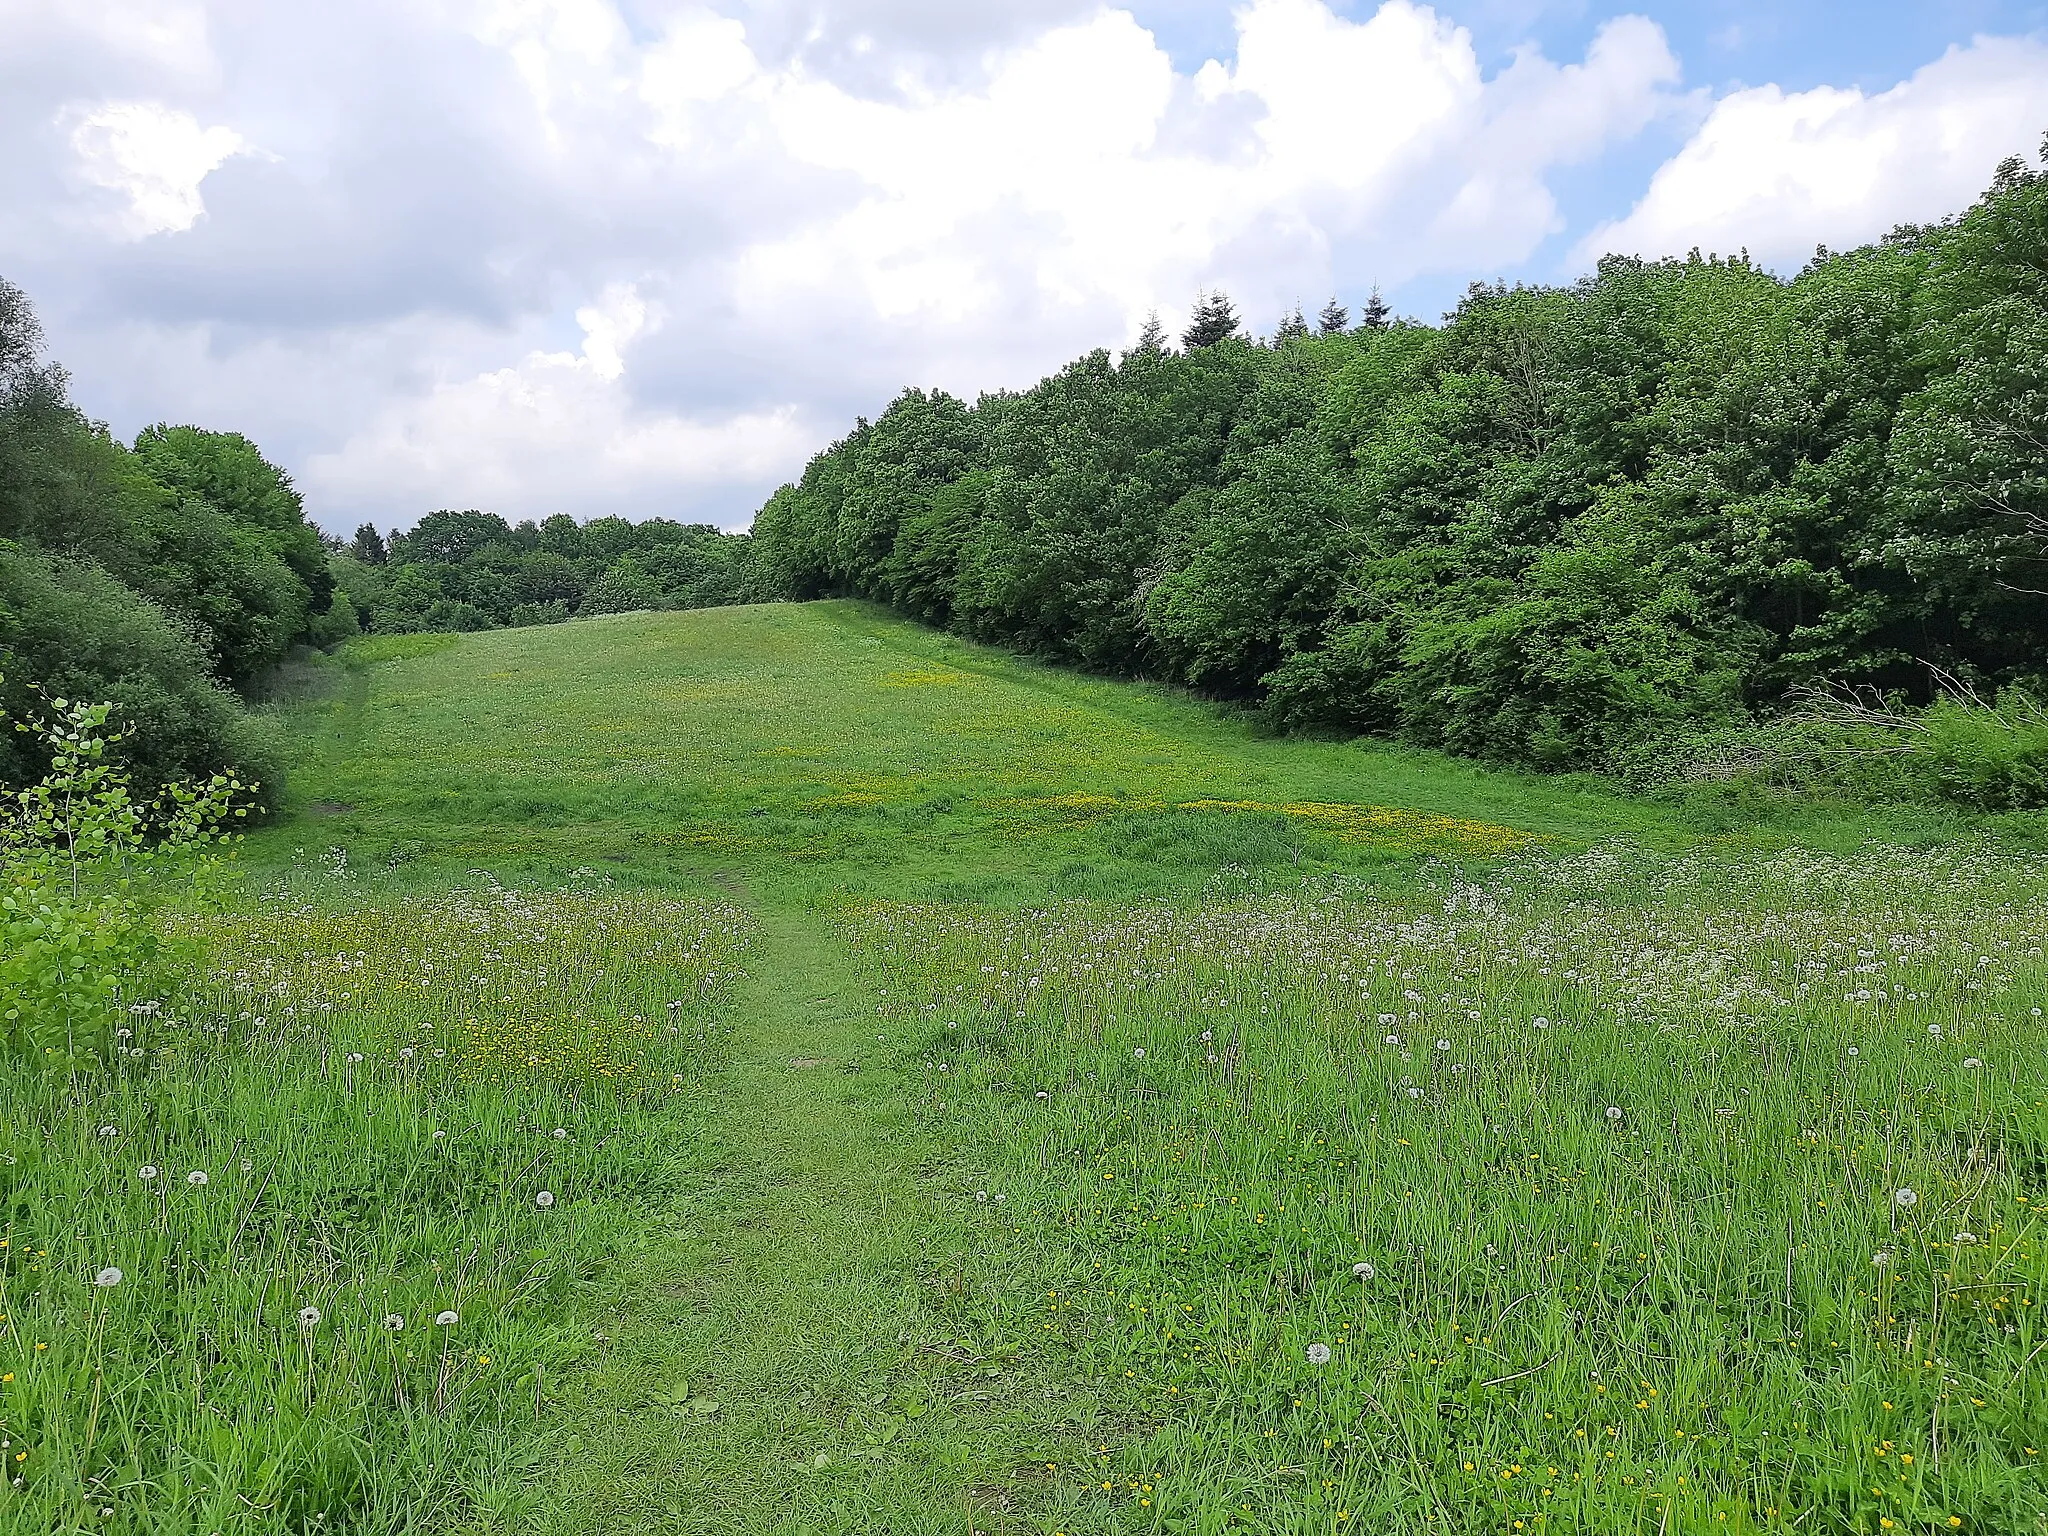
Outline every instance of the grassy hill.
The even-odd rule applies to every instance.
[[[2037,1043],[2048,996],[2048,877],[2005,825],[1806,810],[1765,823],[1354,743],[1280,741],[1174,692],[1055,674],[844,604],[617,617],[544,629],[362,642],[286,713],[295,770],[288,818],[249,840],[239,893],[179,926],[204,957],[187,993],[138,1019],[135,1072],[56,1091],[23,1076],[0,1088],[0,1154],[9,1159],[12,1371],[0,1370],[22,1528],[182,1532],[1325,1532],[2039,1530],[2048,1501],[2042,1202],[2048,1199],[2048,1078]]]
[[[1177,888],[1220,870],[1408,869],[1418,856],[1484,856],[1532,846],[1574,850],[1608,838],[1672,848],[1713,836],[1755,846],[1853,846],[1877,830],[1917,840],[1955,830],[1936,816],[1806,815],[1790,826],[1632,802],[1592,780],[1528,776],[1369,743],[1274,739],[1243,714],[1205,705],[1174,689],[1095,680],[968,644],[856,603],[819,603],[637,615],[462,637],[404,637],[358,644],[352,681],[302,718],[292,786],[298,816],[255,844],[265,862],[315,839],[349,848],[360,864],[410,860],[557,870],[587,861],[666,878],[722,870],[829,891],[1031,896]]]

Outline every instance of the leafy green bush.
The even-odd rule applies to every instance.
[[[2030,693],[2011,687],[1990,701],[1957,685],[1921,709],[1867,693],[1808,693],[1797,708],[1769,721],[1714,731],[1679,734],[1619,756],[1610,765],[1639,788],[1681,784],[1714,784],[1883,801],[1953,805],[1988,812],[2048,809],[2048,709]]]
[[[0,1044],[16,1061],[67,1068],[93,1063],[113,1069],[143,1057],[148,1026],[176,984],[156,917],[163,873],[185,864],[186,884],[203,879],[209,865],[187,861],[222,840],[222,828],[245,813],[242,782],[220,773],[198,786],[174,782],[148,804],[136,800],[129,777],[110,751],[122,738],[107,728],[112,707],[57,698],[51,715],[16,722],[44,748],[49,772],[0,808]]]
[[[226,771],[254,787],[260,804],[271,804],[278,776],[272,732],[213,677],[205,649],[190,628],[89,560],[41,554],[0,540],[0,709],[18,721],[33,713],[37,697],[89,698],[109,702],[120,729],[116,751],[123,768],[152,793],[167,784]],[[47,747],[30,732],[0,732],[0,784],[23,785],[41,776],[51,766]]]

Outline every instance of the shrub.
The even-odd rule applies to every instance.
[[[247,810],[234,806],[245,786],[219,773],[202,785],[171,784],[149,805],[135,799],[129,777],[111,751],[122,738],[108,729],[111,706],[58,699],[49,718],[34,716],[20,724],[41,746],[50,766],[41,781],[16,792],[0,811],[0,1044],[17,1060],[49,1067],[124,1066],[146,1054],[140,1038],[176,985],[155,913],[161,882],[147,878],[221,839],[221,827]],[[203,861],[191,878],[204,879]]]
[[[1867,692],[1809,693],[1785,714],[1764,723],[1679,737],[1642,747],[1613,766],[1636,787],[1681,783],[1756,786],[1807,794],[1835,794],[1867,800],[1952,804],[1986,812],[2048,809],[2048,708],[2031,694],[2011,687],[1990,701],[1951,680],[1949,689],[1920,710]]]
[[[151,794],[172,782],[226,772],[257,787],[259,804],[271,804],[279,775],[271,733],[212,674],[206,651],[189,627],[88,560],[46,555],[0,541],[0,710],[19,722],[35,711],[37,697],[106,700],[120,729],[115,753],[123,769]],[[49,749],[28,732],[0,733],[0,783],[17,786],[33,782],[50,768]]]

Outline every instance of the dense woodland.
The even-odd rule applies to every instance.
[[[296,646],[332,646],[362,631],[474,630],[633,610],[850,593],[973,636],[1100,671],[1169,680],[1259,708],[1278,728],[1367,733],[1528,766],[1667,776],[1714,754],[1741,765],[1814,743],[1816,689],[1833,687],[1849,756],[1875,762],[1963,722],[1977,758],[1958,797],[1988,805],[2048,803],[2048,480],[2048,177],[2013,159],[1965,214],[1778,277],[1742,258],[1611,259],[1572,287],[1475,286],[1440,326],[1393,319],[1376,296],[1356,320],[1333,300],[1311,326],[1297,310],[1265,342],[1246,337],[1226,296],[1207,295],[1176,347],[1156,324],[1124,355],[1095,351],[1029,390],[964,401],[914,389],[819,456],[760,510],[752,538],[659,519],[508,522],[485,512],[433,512],[404,534],[322,538],[285,474],[240,435],[158,425],[125,445],[77,409],[21,291],[0,282],[0,705],[16,721],[60,695],[111,699],[130,737],[121,749],[146,782],[228,767],[275,784],[276,766],[248,700]],[[30,735],[0,732],[0,783],[40,769]]]
[[[1163,678],[1257,705],[1281,725],[1365,732],[1539,768],[1622,768],[1770,716],[1817,684],[1866,685],[1893,698],[2039,688],[2048,655],[2048,179],[2011,160],[1982,200],[1958,218],[1814,261],[1788,282],[1743,259],[1609,260],[1570,288],[1475,286],[1441,326],[1389,321],[1377,304],[1357,326],[1333,304],[1313,332],[1297,312],[1267,344],[1242,338],[1226,298],[1205,301],[1177,350],[1155,328],[1121,358],[1097,350],[1028,391],[965,402],[913,389],[816,459],[760,511],[753,535],[763,579],[784,596],[855,593],[961,632],[1107,672]]]

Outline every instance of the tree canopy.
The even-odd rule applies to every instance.
[[[1475,285],[1439,326],[1396,320],[1375,292],[1354,329],[1333,299],[1314,334],[1293,310],[1269,344],[1245,340],[1227,295],[1204,294],[1176,353],[1155,332],[1119,360],[1097,351],[1026,391],[965,402],[914,390],[820,455],[761,510],[753,543],[762,581],[781,596],[857,593],[971,634],[1106,671],[1168,678],[1258,705],[1283,725],[1372,731],[1489,758],[1554,768],[1616,765],[1669,736],[1753,720],[1815,682],[1860,683],[1925,699],[1945,676],[1982,688],[2042,685],[2048,653],[2048,178],[2013,161],[1970,210],[1778,278],[1744,258],[1614,259],[1569,287]]]

